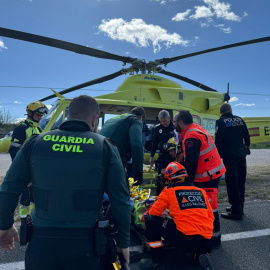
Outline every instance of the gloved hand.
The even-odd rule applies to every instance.
[[[143,172],[136,172],[135,177],[135,181],[136,181],[138,182],[134,185],[141,185],[143,181]]]
[[[249,146],[246,146],[245,144],[245,150],[247,155],[250,155],[251,153]]]

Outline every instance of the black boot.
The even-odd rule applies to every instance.
[[[198,260],[198,262],[200,266],[201,270],[211,270],[215,269],[213,268],[211,260],[209,254],[204,254],[206,253],[199,255]]]
[[[221,236],[212,236],[211,241],[213,247],[217,247],[221,245]]]
[[[231,207],[226,207],[226,211],[229,212],[233,211],[232,210],[232,207],[230,206]],[[242,208],[242,216],[244,216],[243,207]]]
[[[164,270],[166,269],[164,264],[156,263],[150,258],[148,259],[142,259],[141,258],[140,263],[139,265],[140,269],[145,270],[150,270],[154,269],[155,270]]]
[[[235,214],[232,212],[228,212],[226,213],[221,213],[221,217],[228,219],[235,220],[242,220],[242,214]]]

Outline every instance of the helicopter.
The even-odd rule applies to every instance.
[[[270,41],[270,37],[260,38],[209,49],[192,53],[169,58],[164,58],[146,62],[140,59],[113,54],[108,52],[72,43],[47,37],[0,27],[0,36],[34,43],[74,52],[80,54],[98,58],[102,58],[122,62],[123,65],[130,64],[130,66],[110,74],[69,88],[59,92],[52,90],[53,94],[49,96],[41,98],[42,102],[58,97],[47,114],[42,119],[40,125],[44,132],[58,128],[63,121],[67,118],[70,99],[63,96],[73,91],[89,86],[111,80],[121,75],[127,74],[131,75],[112,93],[94,97],[100,105],[100,120],[102,126],[105,121],[105,116],[110,115],[117,115],[129,112],[133,107],[140,106],[144,108],[146,112],[146,123],[151,126],[157,125],[157,116],[160,110],[165,109],[173,116],[180,110],[189,110],[193,117],[193,121],[201,126],[208,131],[212,137],[215,133],[215,122],[219,117],[219,109],[220,105],[230,101],[229,86],[226,93],[222,93],[212,88],[201,83],[175,73],[164,70],[161,66],[166,66],[175,61],[217,51],[258,43]],[[248,117],[244,119],[248,127],[252,143],[257,142],[264,142],[270,140],[270,117]],[[197,90],[183,89],[181,85],[173,81],[157,75],[157,73],[163,74],[188,83],[197,87],[205,91]],[[0,152],[7,152],[11,138],[9,133],[0,143]]]

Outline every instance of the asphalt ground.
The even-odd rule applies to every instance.
[[[247,270],[251,269],[266,270],[270,270],[270,201],[255,200],[245,203],[245,215],[242,221],[236,221],[220,218],[222,237],[222,243],[220,247],[214,248],[211,254],[211,258],[213,263],[214,269],[227,270]],[[200,269],[198,265],[193,262],[190,254],[181,254],[175,249],[164,249],[164,254],[163,259],[166,264],[166,269],[170,270],[175,269]],[[21,247],[16,244],[15,250],[11,252],[0,251],[0,270],[10,269],[15,270],[24,270],[24,257],[25,247]],[[266,166],[270,165],[270,150],[252,150],[252,155],[247,158],[248,165],[257,166]],[[141,258],[146,258],[150,255],[143,253],[142,243],[136,235],[137,234],[131,233],[131,252],[138,251]],[[0,176],[4,175],[10,163],[9,155],[5,154],[0,154]],[[130,270],[140,269],[139,262],[130,263]],[[228,204],[219,204],[219,212],[223,212]]]

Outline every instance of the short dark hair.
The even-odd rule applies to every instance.
[[[145,110],[141,107],[134,107],[131,111],[131,113],[137,116],[143,116],[143,120],[145,120],[146,114],[145,115]]]
[[[232,111],[231,105],[229,103],[225,103],[221,105],[220,108],[220,113],[221,115],[229,112],[231,113]]]
[[[190,112],[186,110],[180,110],[178,113],[177,117],[177,121],[183,121],[184,124],[189,125],[187,124],[192,124],[193,122],[193,118]]]
[[[69,106],[69,118],[73,118],[85,121],[89,116],[92,117],[96,115],[99,115],[100,111],[99,110],[99,105],[96,100],[92,97],[85,95],[80,95],[80,96],[73,98]]]

